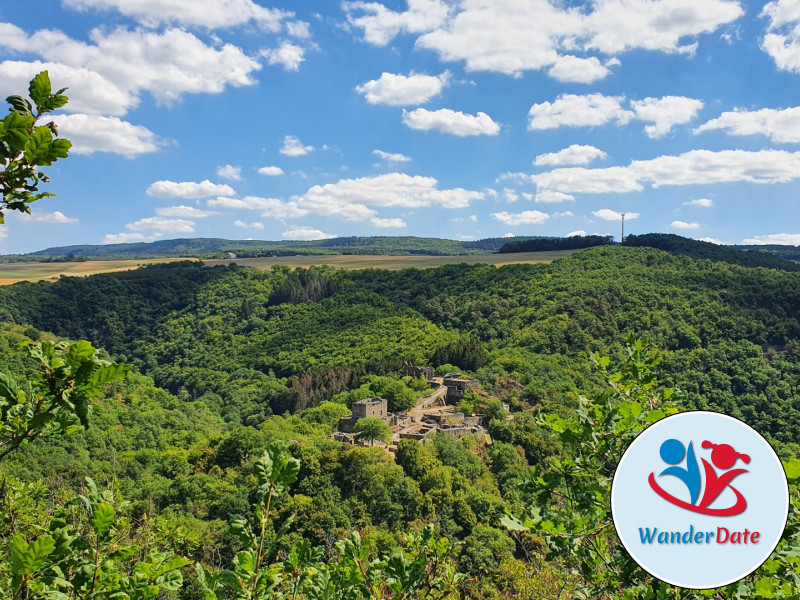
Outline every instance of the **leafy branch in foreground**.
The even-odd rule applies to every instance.
[[[9,96],[6,101],[11,105],[10,112],[0,122],[0,201],[0,224],[4,223],[4,210],[15,210],[30,214],[29,204],[37,200],[56,195],[49,192],[38,192],[39,183],[46,183],[50,180],[45,174],[38,171],[37,167],[48,166],[60,158],[66,158],[73,143],[66,139],[58,138],[58,127],[52,122],[42,125],[36,125],[42,116],[64,106],[69,98],[63,94],[66,88],[60,89],[53,94],[48,72],[43,70],[31,80],[29,87],[30,100],[18,95]]]
[[[522,520],[508,514],[501,520],[509,530],[531,531],[543,537],[548,545],[550,560],[557,560],[580,575],[581,582],[573,596],[577,598],[651,599],[738,598],[800,598],[800,461],[796,459],[784,464],[791,488],[791,505],[788,524],[782,540],[770,559],[750,577],[719,590],[692,591],[673,587],[650,576],[632,560],[616,536],[611,515],[610,494],[614,470],[626,448],[646,427],[669,415],[677,413],[680,395],[672,389],[659,386],[655,370],[662,356],[644,341],[629,335],[626,340],[626,355],[622,363],[612,368],[610,359],[595,353],[590,358],[609,386],[607,390],[589,398],[581,396],[576,417],[565,418],[551,413],[541,417],[540,424],[558,437],[564,446],[562,457],[553,457],[535,468],[522,490],[532,500],[528,515]]]
[[[9,548],[11,581],[9,589],[3,589],[8,582],[0,581],[0,591],[6,599],[84,600],[95,599],[146,600],[158,597],[165,591],[177,591],[184,585],[180,569],[192,563],[188,559],[154,548],[147,548],[146,524],[134,528],[128,519],[120,515],[127,504],[116,500],[111,492],[98,490],[94,482],[88,478],[86,492],[52,518],[42,534],[30,543],[19,533],[10,540]]]
[[[0,373],[0,460],[21,446],[39,437],[65,435],[88,427],[91,400],[100,394],[105,386],[126,376],[132,366],[103,360],[98,357],[98,351],[87,341],[51,343],[46,341],[28,344],[29,355],[39,362],[39,373],[35,380],[19,384],[10,374]]]
[[[231,530],[244,548],[234,556],[232,568],[213,573],[196,564],[198,582],[205,600],[261,600],[269,598],[284,600],[413,600],[441,600],[458,597],[455,589],[463,579],[451,558],[452,547],[446,538],[436,539],[430,526],[420,532],[403,536],[407,547],[389,556],[375,557],[358,532],[335,543],[335,558],[323,561],[323,547],[314,547],[306,540],[295,542],[284,554],[282,560],[268,561],[269,557],[277,555],[277,547],[290,530],[292,519],[288,519],[272,534],[271,513],[275,497],[285,492],[297,478],[300,462],[289,455],[283,442],[275,441],[255,463],[254,474],[258,486],[255,506],[256,522],[252,523],[243,517],[236,517],[231,522]]]

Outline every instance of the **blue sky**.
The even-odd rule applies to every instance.
[[[417,0],[386,2],[276,2],[235,0],[59,0],[36,12],[17,2],[0,5],[0,91],[3,97],[25,90],[30,76],[47,67],[55,87],[69,86],[70,105],[55,118],[63,135],[76,143],[72,156],[48,169],[57,198],[38,202],[31,217],[10,215],[0,234],[0,253],[25,252],[56,245],[199,237],[307,239],[345,235],[410,235],[471,239],[509,235],[619,234],[619,213],[626,212],[626,233],[669,232],[728,243],[800,243],[800,3],[794,0],[761,3],[724,0],[597,0],[593,2],[530,0]]]

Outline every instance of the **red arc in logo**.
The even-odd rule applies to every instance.
[[[663,443],[660,451],[662,459],[673,466],[664,470],[660,475],[674,475],[683,480],[692,495],[690,503],[675,497],[660,487],[656,481],[654,472],[649,475],[648,482],[651,488],[662,498],[675,505],[695,513],[716,516],[731,516],[739,514],[746,509],[747,503],[745,497],[729,483],[738,475],[749,472],[745,469],[734,469],[718,475],[715,469],[705,459],[701,458],[705,474],[705,491],[699,504],[694,504],[700,488],[699,472],[691,442],[686,452],[682,443],[675,439],[670,439]],[[711,459],[715,467],[722,469],[730,469],[740,458],[745,464],[750,462],[750,456],[736,452],[729,444],[715,444],[707,440],[702,442],[702,448],[707,449],[712,448]],[[735,504],[726,508],[708,508],[727,486],[736,496]],[[688,468],[680,468],[675,465],[683,461],[685,455]]]

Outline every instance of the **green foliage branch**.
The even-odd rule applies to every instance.
[[[65,435],[88,427],[91,400],[100,394],[106,385],[124,378],[130,370],[131,365],[119,364],[99,358],[97,350],[88,341],[66,342],[46,342],[28,343],[27,348],[30,356],[39,363],[38,377],[31,381],[19,383],[9,374],[0,372],[0,461],[21,446],[39,437]]]
[[[659,386],[655,370],[663,356],[647,342],[629,334],[626,339],[624,360],[618,365],[612,365],[609,357],[594,353],[591,360],[608,385],[605,391],[589,397],[581,396],[575,416],[566,417],[551,413],[542,415],[539,420],[541,426],[556,435],[565,450],[559,457],[551,457],[535,468],[521,490],[532,501],[527,515],[521,519],[507,514],[501,521],[511,531],[530,531],[543,537],[548,546],[550,559],[559,561],[578,575],[579,583],[574,594],[575,598],[656,599],[799,598],[800,591],[800,461],[796,459],[784,464],[791,487],[791,506],[788,524],[782,540],[770,559],[750,577],[718,590],[691,591],[671,586],[654,578],[638,567],[618,540],[612,522],[610,496],[614,470],[626,448],[646,427],[667,416],[679,412],[682,395],[672,388]]]
[[[38,184],[50,182],[48,176],[39,171],[37,167],[50,166],[60,158],[66,158],[72,145],[68,139],[58,138],[58,127],[52,122],[42,125],[36,125],[42,116],[64,106],[69,98],[63,94],[66,88],[53,92],[48,72],[43,70],[31,80],[29,87],[30,100],[18,95],[8,96],[7,101],[11,107],[8,115],[0,121],[0,224],[4,223],[4,212],[10,209],[30,214],[29,204],[42,198],[54,196],[53,192],[38,192]]]
[[[274,440],[254,465],[254,474],[257,490],[254,522],[239,515],[230,522],[231,531],[244,548],[234,556],[232,568],[217,572],[196,564],[197,580],[204,600],[356,600],[442,600],[456,597],[456,589],[464,577],[457,569],[452,559],[453,547],[446,538],[436,538],[431,527],[404,535],[405,548],[388,556],[376,557],[357,530],[336,542],[334,560],[323,560],[324,549],[304,539],[293,542],[281,560],[276,549],[290,532],[293,521],[292,516],[278,526],[272,522],[273,502],[278,495],[285,494],[296,480],[300,469],[300,461],[290,455],[284,442]],[[272,562],[267,559],[273,556],[277,559]]]
[[[19,532],[9,542],[11,579],[9,589],[0,582],[0,590],[5,598],[48,600],[148,600],[160,597],[162,593],[182,589],[183,579],[180,569],[190,564],[190,560],[153,547],[145,549],[146,525],[134,526],[121,514],[127,505],[107,490],[100,491],[92,479],[87,478],[86,492],[54,516],[36,539],[29,542]]]

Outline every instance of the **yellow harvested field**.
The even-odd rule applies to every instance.
[[[125,271],[135,269],[146,264],[173,262],[177,260],[188,260],[184,259],[164,258],[166,259],[149,259],[73,262],[12,263],[0,264],[0,285],[8,285],[22,281],[56,280],[61,276],[87,276],[101,273]]]
[[[449,264],[490,264],[495,265],[547,263],[575,252],[575,250],[506,254],[455,256],[422,256],[348,255],[276,257],[209,260],[203,261],[209,266],[234,263],[267,271],[275,265],[286,265],[293,269],[318,265],[326,265],[349,270],[372,268],[394,270],[406,268],[434,268]],[[32,263],[16,263],[0,264],[0,285],[8,285],[22,281],[55,280],[62,276],[83,276],[136,269],[143,265],[197,259],[174,258],[157,259],[116,260],[104,261]]]

